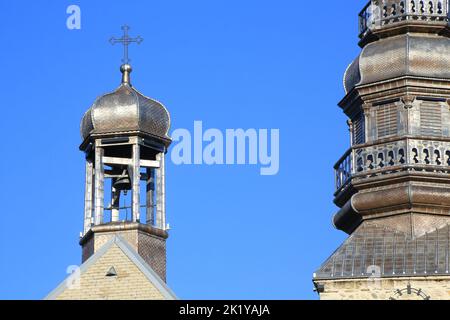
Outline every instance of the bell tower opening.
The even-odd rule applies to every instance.
[[[85,224],[83,234],[87,233],[92,226],[120,222],[133,222],[142,223],[163,230],[169,229],[165,222],[164,193],[165,181],[164,168],[164,157],[165,149],[163,145],[158,148],[154,144],[149,145],[144,138],[136,136],[121,137],[102,139],[96,139],[92,144],[87,146],[86,153],[86,191]]]

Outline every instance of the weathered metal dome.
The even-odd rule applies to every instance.
[[[368,44],[363,48],[361,53],[357,59],[348,67],[344,77],[344,86],[347,93],[357,85],[362,85],[399,77],[408,76],[441,79],[446,79],[450,78],[450,39],[446,37],[438,35],[414,34],[404,34],[393,37],[383,39]]]
[[[130,85],[130,80],[131,66],[126,64],[121,66],[122,78],[122,84],[114,92],[106,94],[98,98],[84,116],[81,123],[81,134],[83,139],[96,134],[117,134],[131,132],[141,132],[165,140],[170,139],[168,132],[170,128],[170,116],[168,110],[159,102],[143,95]]]
[[[359,15],[359,36],[360,40],[359,45],[363,48],[359,57],[352,62],[345,73],[344,80],[344,86],[347,93],[351,91],[353,87],[406,76],[439,79],[450,79],[450,40],[449,13],[448,0],[429,0],[425,1],[417,0],[371,0],[364,8]]]

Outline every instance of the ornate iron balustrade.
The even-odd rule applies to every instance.
[[[367,32],[369,30],[386,25],[408,20],[422,21],[426,22],[433,21],[443,21],[448,22],[449,8],[449,0],[371,0],[364,8],[359,15],[359,25],[360,37],[362,38]]]
[[[344,187],[349,181],[350,180],[353,173],[353,161],[352,157],[353,157],[352,149],[349,149],[341,158],[337,163],[334,168],[335,170],[335,184],[336,190],[338,190]]]
[[[446,173],[450,173],[450,140],[443,140],[439,141],[423,139],[407,138],[390,142],[374,144],[367,146],[353,148],[347,151],[334,167],[335,171],[336,190],[340,190],[346,186],[354,176],[375,176],[392,172],[407,170],[413,170]]]

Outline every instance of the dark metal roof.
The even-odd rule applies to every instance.
[[[355,86],[368,84],[380,81],[406,76],[411,76],[444,79],[450,79],[450,60],[447,58],[450,53],[450,39],[442,36],[433,35],[411,34],[405,34],[394,37],[387,38],[371,43],[364,47],[359,57],[354,60],[347,69],[344,76],[344,86],[346,93],[350,92]]]
[[[81,123],[81,133],[83,140],[93,134],[116,134],[133,132],[137,131],[149,134],[152,136],[166,140],[171,140],[168,134],[170,127],[170,114],[163,104],[142,94],[131,85],[130,80],[130,74],[132,70],[130,65],[126,64],[121,66],[122,78],[122,83],[114,92],[103,95],[97,99],[93,105],[85,114]]]
[[[405,233],[379,226],[372,222],[364,222],[320,268],[314,275],[315,280],[354,278],[406,276],[421,275],[449,275],[450,224],[445,226],[430,233],[414,238]]]
[[[81,135],[84,140],[90,135],[95,134],[124,132],[131,131],[141,131],[165,139],[169,138],[168,133],[170,126],[170,118],[169,113],[165,107],[159,102],[144,96],[134,88],[126,84],[122,84],[117,90],[112,93],[104,95],[97,99],[93,106],[87,111],[83,118],[81,125]]]

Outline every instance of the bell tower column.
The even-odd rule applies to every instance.
[[[111,221],[114,222],[118,222],[120,218],[120,190],[118,190],[115,186],[117,182],[117,178],[112,178],[111,181],[112,186],[111,187]]]
[[[84,220],[84,224],[83,235],[89,230],[91,226],[93,221],[92,217],[93,207],[93,179],[94,173],[93,168],[93,164],[91,159],[86,159],[86,163],[85,165],[86,169],[85,186],[85,199]]]
[[[155,170],[152,168],[147,168],[146,170],[147,174],[146,195],[146,204],[147,208],[146,215],[146,223],[149,225],[154,225],[155,221],[154,220],[154,203],[155,181]]]
[[[137,140],[132,144],[132,171],[131,169],[132,175],[132,206],[133,222],[140,222],[140,182],[141,178],[140,169],[140,146]]]
[[[167,229],[166,225],[165,198],[165,158],[163,153],[160,153],[156,156],[161,166],[157,170],[157,184],[156,188],[157,196],[157,206],[156,225],[159,229],[163,230]]]
[[[95,192],[94,191],[95,199],[95,225],[99,225],[103,223],[104,199],[104,176],[103,159],[104,151],[100,144],[100,140],[96,140],[95,143]]]

